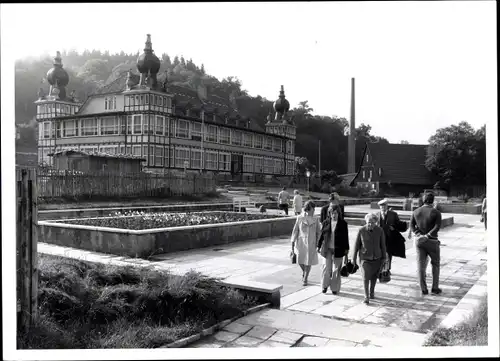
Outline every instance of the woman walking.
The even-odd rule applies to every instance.
[[[305,287],[308,281],[308,277],[312,266],[318,264],[318,256],[316,250],[321,233],[321,226],[318,219],[314,216],[315,204],[311,201],[307,201],[304,205],[304,213],[298,216],[292,232],[291,240],[292,244],[292,250],[298,254],[297,261],[303,272],[302,280]]]
[[[362,272],[362,276],[364,285],[365,298],[363,302],[369,305],[369,299],[375,299],[375,285],[381,269],[386,259],[386,250],[385,235],[383,229],[376,225],[378,220],[376,213],[370,213],[365,216],[366,225],[360,228],[358,232],[355,244],[353,259],[353,264],[357,265],[357,258],[359,253],[360,264]]]
[[[340,204],[338,194],[332,193],[330,196],[330,204],[326,205],[322,207],[320,220],[322,225],[322,234],[318,246],[318,251],[324,259],[322,270],[322,292],[325,294],[329,286],[334,296],[340,292],[341,282],[340,272],[342,265],[342,261],[349,251],[348,230],[348,226],[344,219],[344,215],[343,208]]]
[[[303,204],[302,196],[300,195],[298,190],[295,190],[294,193],[293,203],[293,207],[295,214],[296,215],[300,215],[302,208],[302,202]]]

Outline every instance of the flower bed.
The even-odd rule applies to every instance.
[[[154,229],[163,228],[187,226],[213,224],[237,222],[253,220],[268,219],[280,217],[276,216],[256,214],[250,214],[231,212],[198,212],[176,213],[151,213],[132,211],[127,212],[116,212],[110,217],[79,219],[59,221],[70,224],[81,225],[116,228],[134,230]]]
[[[53,221],[38,221],[40,241],[47,243],[100,252],[113,254],[121,256],[147,258],[155,254],[175,252],[262,238],[290,235],[295,221],[295,217],[277,216],[231,212],[194,212],[192,213],[167,213],[136,215],[123,215],[111,217],[68,219]]]

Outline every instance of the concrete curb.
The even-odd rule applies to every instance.
[[[187,345],[199,340],[204,337],[211,335],[225,327],[229,324],[240,318],[259,311],[265,308],[270,307],[270,302],[265,304],[259,305],[248,309],[242,312],[242,315],[239,315],[227,320],[222,321],[217,324],[210,327],[201,331],[200,333],[186,337],[182,339],[173,342],[159,347],[160,348],[181,348],[187,346]]]
[[[422,345],[425,345],[436,330],[446,328],[444,329],[449,329],[459,325],[468,318],[474,314],[480,304],[482,297],[488,293],[487,282],[487,272],[485,272],[468,291],[467,293],[454,308],[441,322],[435,329],[427,333]]]

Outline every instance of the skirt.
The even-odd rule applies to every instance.
[[[361,260],[360,263],[363,279],[367,279],[369,280],[376,279],[379,275],[382,264],[382,259],[378,258],[380,259],[372,260]]]

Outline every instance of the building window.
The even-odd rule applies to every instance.
[[[274,170],[274,160],[270,158],[264,158],[264,173],[269,174],[273,174]]]
[[[362,175],[362,179],[366,179],[365,172],[365,170],[363,170]]]
[[[100,150],[100,152],[108,154],[116,154],[117,152],[117,146],[107,146],[101,145]]]
[[[240,131],[232,130],[231,144],[236,145],[241,145],[242,143],[242,132]]]
[[[366,161],[369,162],[369,154],[366,154]]]
[[[254,147],[258,149],[262,149],[263,145],[263,136],[261,135],[254,135]]]
[[[287,175],[293,175],[294,173],[294,162],[292,161],[287,161]]]
[[[274,173],[277,174],[283,174],[283,160],[281,159],[275,159],[274,166]]]
[[[81,119],[81,135],[84,136],[90,136],[97,135],[98,133],[98,129],[97,122],[98,124],[97,118],[89,118],[85,119]]]
[[[267,150],[272,150],[272,138],[268,137],[265,137],[264,140],[264,149]]]
[[[142,115],[134,115],[133,118],[133,130],[132,134],[141,134],[142,122]]]
[[[371,180],[373,175],[372,174],[372,170],[370,170],[369,173],[369,179]]]
[[[222,144],[229,144],[230,136],[230,130],[226,128],[220,128],[219,141]]]
[[[141,145],[133,145],[132,148],[132,155],[137,156],[142,156],[141,149]]]
[[[293,154],[293,145],[292,140],[291,142],[290,140],[286,142],[286,148],[287,146],[286,152],[289,154]]]
[[[144,116],[143,114],[143,134],[153,134],[153,130],[151,129],[154,125],[154,116],[153,116],[149,114],[145,114]],[[151,128],[149,122],[150,118],[152,120],[151,123]]]
[[[154,162],[155,166],[162,166],[163,162],[163,147],[159,146],[155,146]]]
[[[219,170],[228,171],[230,171],[231,162],[229,153],[219,153]]]
[[[44,122],[43,125],[43,138],[48,139],[46,138],[50,138],[51,130],[51,122]]]
[[[201,150],[195,149],[191,149],[191,168],[198,169],[200,169],[202,165],[201,162],[201,154],[202,156]]]
[[[118,119],[115,117],[104,117],[106,118],[101,118],[101,135],[106,135],[119,134],[119,128]]]
[[[213,152],[206,152],[205,155],[205,168],[211,170],[216,170],[217,168],[217,153]]]
[[[169,150],[169,148],[164,148],[164,167],[169,167],[171,163],[169,163],[169,156],[171,153]]]
[[[282,152],[282,141],[279,139],[273,139],[273,150],[277,152]]]
[[[253,157],[251,156],[244,155],[243,158],[243,172],[249,173],[253,173],[254,171],[254,164]]]
[[[65,120],[63,123],[63,137],[70,137],[77,136],[76,120]]]
[[[189,126],[188,121],[183,120],[179,119],[177,125],[176,133],[176,137],[180,138],[184,138],[187,139],[189,135]]]
[[[164,133],[164,117],[162,116],[156,116],[155,133],[155,134],[159,135],[163,135]]]
[[[189,153],[189,149],[176,148],[175,151],[175,167],[178,168],[184,168],[185,164],[183,163],[187,162],[187,168],[189,168],[189,159],[190,161]]]
[[[261,157],[254,157],[255,168],[255,173],[263,173],[263,158]]]
[[[149,95],[150,103],[153,107],[156,103],[155,102],[155,96],[152,94]],[[146,97],[147,98],[148,98],[147,94]]]
[[[217,127],[212,125],[209,125],[207,129],[207,133],[205,139],[207,141],[216,143],[217,141]]]
[[[191,128],[191,139],[199,141],[201,141],[202,137],[202,127],[201,123],[193,122]]]
[[[159,97],[158,100],[158,106],[163,106],[163,97]]]
[[[252,147],[252,135],[248,133],[243,133],[243,146],[248,147]]]

